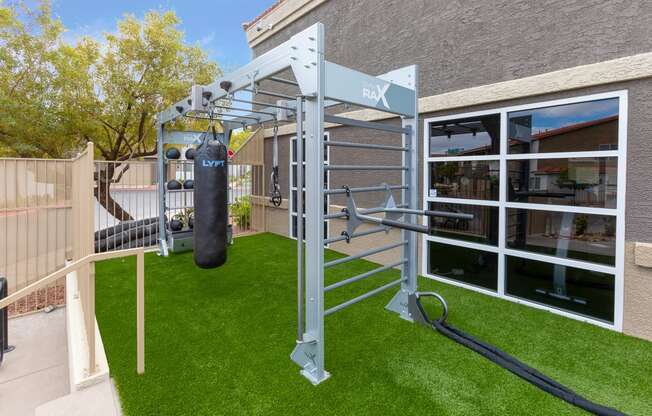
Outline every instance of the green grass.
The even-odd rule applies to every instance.
[[[296,331],[296,242],[270,234],[238,238],[230,250],[227,265],[210,271],[194,267],[191,252],[162,258],[150,253],[146,257],[146,374],[138,377],[135,372],[135,259],[106,261],[97,265],[97,315],[111,370],[127,415],[361,415],[582,414],[582,411],[543,392],[474,353],[426,328],[403,320],[383,308],[394,292],[388,291],[326,318],[326,367],[333,377],[315,388],[299,374],[297,366],[289,359]],[[421,278],[421,289],[436,290],[446,297],[451,307],[450,323],[496,345],[593,400],[631,414],[652,415],[652,343],[548,313]],[[327,293],[327,308],[398,276],[398,272],[389,271],[380,276]],[[376,267],[372,262],[358,261],[334,268],[326,277],[327,283]],[[329,251],[327,259],[339,255]]]

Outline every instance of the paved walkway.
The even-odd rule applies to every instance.
[[[5,355],[4,360],[0,367],[0,415],[33,416],[35,408],[42,404],[69,394],[68,356],[66,334],[65,309],[61,308],[49,313],[41,312],[9,320],[9,344],[16,346],[15,350]]]

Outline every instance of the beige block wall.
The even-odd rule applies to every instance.
[[[643,246],[639,244],[638,250],[635,250],[637,244],[633,242],[626,242],[625,246],[624,291],[624,313],[623,332],[630,335],[646,339],[652,341],[652,267],[644,267],[650,265],[649,261],[652,256],[652,245]]]

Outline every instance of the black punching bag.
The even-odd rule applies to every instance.
[[[228,173],[227,164],[227,147],[216,140],[211,140],[211,135],[206,132],[203,142],[197,150],[194,160],[194,217],[193,238],[194,260],[196,265],[202,268],[214,268],[220,266],[226,262],[227,254],[228,193],[227,188]],[[214,131],[212,138],[216,138]]]

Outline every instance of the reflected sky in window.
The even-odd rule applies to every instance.
[[[618,115],[619,107],[619,100],[615,98],[610,99],[578,103],[509,113],[509,119],[529,119],[531,124],[531,134],[533,135],[557,129],[590,121],[602,119]],[[510,134],[514,133],[513,129]]]

